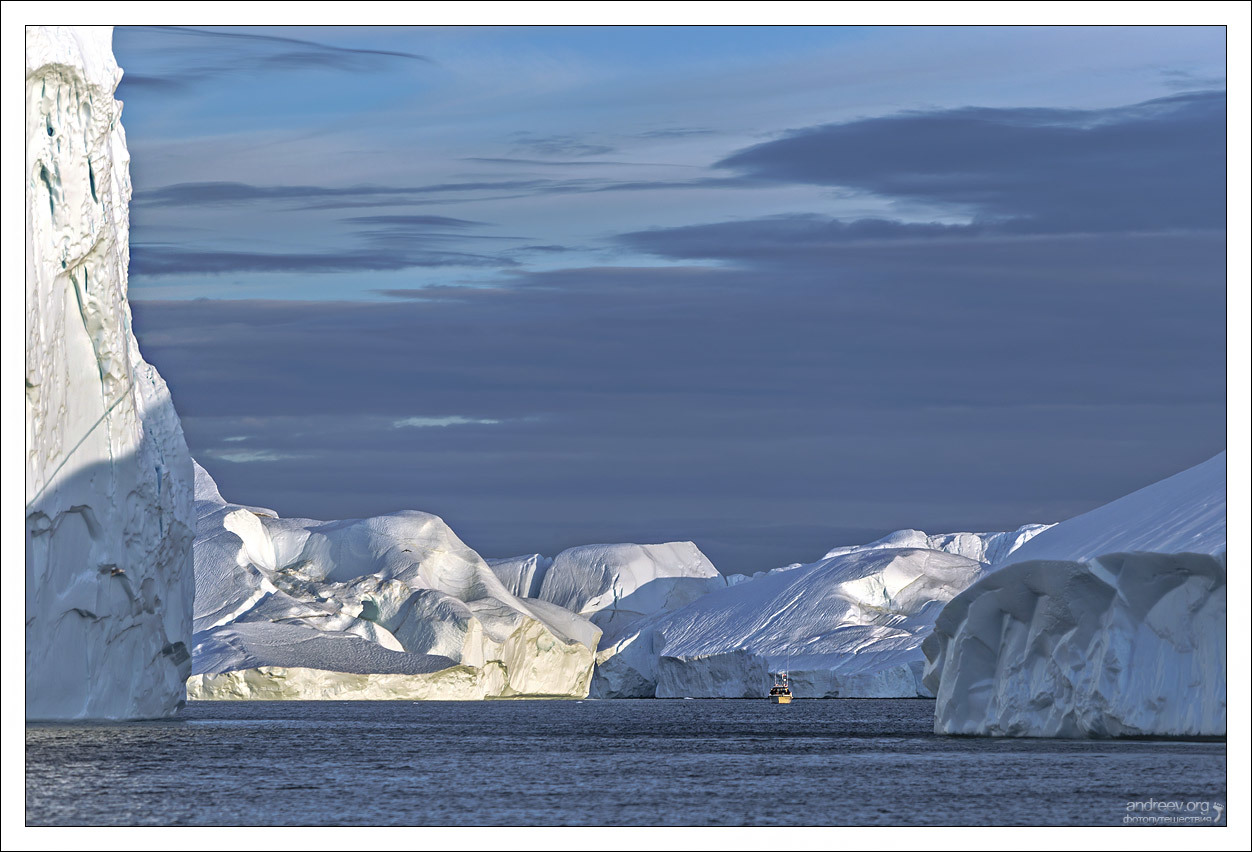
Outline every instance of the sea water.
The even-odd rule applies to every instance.
[[[924,700],[797,700],[786,706],[755,700],[501,701],[476,702],[193,702],[174,720],[128,724],[26,725],[26,820],[29,825],[656,825],[1122,825],[1155,817],[1193,817],[1187,824],[1225,823],[1226,743],[1158,740],[1085,741],[940,737],[932,734],[933,702]]]

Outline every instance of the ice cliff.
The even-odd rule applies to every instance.
[[[592,697],[759,697],[767,693],[773,674],[788,669],[796,697],[914,697],[926,693],[920,682],[924,661],[920,646],[944,604],[983,574],[987,564],[961,553],[1004,552],[1045,528],[1033,525],[1010,533],[963,533],[933,537],[914,530],[901,531],[866,546],[837,548],[820,561],[761,573],[698,597],[687,605],[635,622],[630,629],[602,640],[591,690]]]
[[[194,672],[188,683],[188,697],[213,699],[396,698],[466,699],[523,696],[585,696],[600,630],[583,617],[543,600],[523,600],[511,593],[486,563],[434,515],[410,510],[362,520],[320,521],[281,517],[269,510],[225,502],[206,470],[196,465],[195,616]]]
[[[167,716],[181,705],[190,664],[191,612],[192,467],[179,422],[162,377],[140,356],[127,302],[129,158],[114,91],[122,75],[111,52],[111,28],[26,27],[26,489],[25,662],[26,716],[31,719],[115,719]]]
[[[1173,736],[1218,736],[1226,734],[1226,454],[1221,454],[1206,462],[1048,530],[1011,555],[1011,563],[977,582],[947,604],[924,648],[928,661],[925,683],[936,695],[936,733],[1050,737]]]

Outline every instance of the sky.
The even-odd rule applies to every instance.
[[[1222,27],[826,27],[117,28],[114,38],[133,184],[130,293],[140,348],[168,382],[191,449],[230,500],[312,518],[362,517],[410,507],[436,513],[485,557],[544,552],[592,542],[693,540],[723,572],[750,572],[817,558],[833,546],[866,542],[896,529],[991,531],[1070,517],[1209,458],[1226,447],[1226,53]]]

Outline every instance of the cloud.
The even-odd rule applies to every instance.
[[[230,450],[208,449],[202,451],[202,455],[215,459],[236,464],[250,464],[302,459],[307,457],[299,454],[277,452],[268,450]]]
[[[1188,70],[1175,68],[1171,69],[1161,69],[1160,75],[1165,85],[1170,88],[1182,91],[1188,91],[1224,89],[1226,85],[1226,79],[1222,76],[1209,76],[1198,74]]]
[[[342,236],[366,244],[367,248],[290,252],[248,252],[174,244],[133,244],[131,251],[130,275],[140,278],[175,274],[212,275],[240,272],[269,273],[283,272],[330,273],[373,271],[393,271],[414,268],[454,267],[515,267],[519,262],[503,254],[490,254],[450,249],[440,244],[504,240],[515,241],[527,238],[469,233],[486,223],[449,217],[425,215],[376,215],[344,218],[341,222],[356,229]]]
[[[462,229],[478,227],[487,224],[482,222],[432,215],[378,215],[370,216],[351,217],[343,220],[348,223],[364,225],[401,226],[422,228],[431,227],[437,227]]]
[[[550,166],[559,167],[573,166],[577,167],[596,166],[622,166],[655,165],[644,163],[636,163],[601,160],[548,160],[496,157],[462,157],[464,161],[506,165]]]
[[[827,254],[851,243],[897,242],[915,240],[927,241],[975,237],[988,232],[989,228],[979,225],[951,225],[939,223],[909,223],[884,219],[863,219],[842,221],[811,214],[794,214],[739,221],[684,226],[627,233],[619,236],[618,241],[625,246],[658,255],[679,259],[760,260],[786,261],[782,253]]]
[[[548,254],[566,253],[574,250],[569,247],[555,244],[544,244],[542,245],[530,245],[517,247],[512,251],[517,252],[534,252]]]
[[[601,64],[509,52],[532,37],[473,36],[453,69],[436,70],[422,56],[231,32],[117,29],[132,100],[126,119],[135,156],[135,292],[324,292],[371,288],[376,302],[135,301],[134,324],[145,354],[169,381],[191,446],[233,500],[271,505],[288,516],[355,517],[409,507],[439,512],[478,550],[501,555],[599,541],[694,539],[725,570],[761,570],[909,525],[936,530],[1003,528],[1070,515],[1178,470],[1225,445],[1224,95],[1212,91],[1111,109],[938,108],[844,121],[851,111],[902,103],[972,103],[1013,90],[1039,92],[1053,104],[1125,103],[1116,92],[1204,86],[1221,33],[1162,32],[1127,48],[1124,37],[966,38],[931,40],[917,30],[832,45],[824,36],[797,53],[789,36],[726,63],[723,48],[629,78]],[[425,36],[319,30],[317,38],[336,44],[418,44]],[[651,158],[710,164],[662,171],[618,162]],[[1096,74],[1063,58],[1110,47]],[[533,272],[524,263],[579,267]],[[428,286],[468,277],[470,287]]]
[[[601,541],[692,539],[726,570],[756,570],[820,555],[827,548],[906,526],[939,530],[1000,528],[1072,515],[1203,459],[1225,446],[1225,254],[1222,234],[982,235],[975,239],[890,239],[805,242],[804,229],[823,230],[823,220],[796,218],[720,236],[707,232],[667,243],[672,256],[703,255],[718,243],[741,247],[729,266],[607,267],[512,273],[500,287],[397,290],[390,302],[135,301],[134,325],[146,357],[161,370],[177,400],[193,456],[246,433],[249,451],[303,455],[300,459],[220,466],[226,495],[300,517],[356,517],[407,507],[436,512],[478,550],[503,555]],[[396,428],[417,410],[421,417],[500,422],[482,428]]]
[[[637,134],[638,138],[653,139],[662,139],[683,138],[695,136],[717,135],[718,131],[706,128],[662,128]]]
[[[441,428],[458,425],[493,425],[501,423],[501,420],[488,418],[471,418],[458,415],[431,417],[419,416],[403,418],[393,422],[393,428]]]
[[[1100,110],[1009,108],[971,108],[905,113],[800,129],[732,154],[715,165],[763,181],[839,186],[896,198],[945,205],[1002,228],[1036,232],[1224,227],[1225,219],[1225,92],[1202,92],[1171,96],[1129,106]]]
[[[586,142],[582,136],[556,134],[550,135],[540,135],[527,132],[516,132],[512,134],[515,150],[531,151],[548,157],[561,156],[588,157],[604,155],[617,150],[612,146],[603,144]]]
[[[183,94],[190,88],[191,80],[185,75],[154,76],[126,72],[119,86],[119,97],[124,100],[129,100],[128,90],[137,90],[154,94]]]
[[[426,56],[411,52],[343,47],[289,37],[172,26],[133,26],[117,28],[115,36],[125,44],[131,39],[141,39],[156,60],[153,71],[161,64],[159,57],[163,54],[169,56],[171,71],[164,73],[124,74],[123,86],[145,86],[155,91],[164,79],[164,91],[171,92],[208,79],[229,74],[271,73],[286,71],[334,71],[358,74],[384,72],[395,67],[396,63],[415,63],[425,66],[435,66],[434,61]]]
[[[237,44],[267,45],[272,49],[294,51],[305,57],[321,57],[346,55],[356,57],[401,58],[428,63],[433,61],[428,57],[410,52],[370,49],[346,48],[286,37],[238,32],[227,32],[175,26],[149,27],[143,26],[134,29],[156,30],[197,37],[228,41]]]
[[[387,206],[422,205],[447,202],[442,196],[484,193],[469,200],[484,201],[531,196],[628,191],[657,191],[749,186],[757,182],[753,178],[713,176],[685,180],[517,179],[490,181],[466,181],[398,187],[366,186],[340,187],[285,185],[267,186],[221,181],[174,184],[136,192],[134,205],[144,208],[239,205],[285,203],[288,209],[311,210]]]
[[[293,272],[322,273],[401,270],[410,268],[462,266],[479,267],[516,267],[517,262],[506,257],[450,251],[424,250],[409,246],[394,246],[386,251],[381,249],[302,253],[286,252],[247,252],[136,244],[131,247],[130,275],[136,277],[144,277],[176,274],[211,275],[238,272]]]
[[[227,205],[262,202],[319,200],[324,208],[349,207],[363,199],[380,200],[389,204],[413,203],[413,197],[450,192],[520,190],[541,188],[552,182],[532,180],[447,183],[415,186],[366,186],[336,187],[301,185],[276,185],[266,186],[226,181],[182,183],[137,192],[134,203],[139,206],[162,207],[168,206]]]

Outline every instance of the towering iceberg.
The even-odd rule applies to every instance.
[[[708,593],[669,613],[663,612],[633,624],[631,630],[603,639],[590,693],[595,697],[759,697],[767,693],[772,674],[788,669],[797,697],[914,697],[928,694],[920,684],[924,661],[920,646],[944,604],[982,575],[987,565],[958,551],[985,555],[989,549],[1006,549],[1030,538],[1043,527],[1031,526],[1011,533],[930,535],[913,530],[900,531],[869,545],[834,549],[819,562],[776,569]]]
[[[189,697],[213,699],[286,698],[429,698],[462,699],[522,696],[586,696],[600,630],[581,616],[541,600],[521,600],[511,593],[485,562],[434,515],[410,510],[362,520],[322,521],[278,517],[274,511],[225,502],[207,471],[196,464],[195,635],[193,674],[188,683]]]
[[[180,424],[162,377],[140,356],[127,301],[129,160],[114,91],[122,75],[111,52],[111,28],[26,27],[26,631],[25,636],[26,716],[32,719],[114,719],[167,716],[181,706],[190,665],[191,610],[192,468]]]
[[[923,648],[929,661],[924,683],[937,694],[935,732],[954,734],[1074,737],[1139,736],[1218,736],[1226,734],[1226,453],[1062,524],[1034,538],[1011,557],[1012,563],[980,580],[948,604]]]

